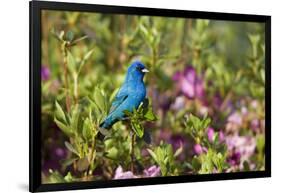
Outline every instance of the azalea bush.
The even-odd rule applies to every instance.
[[[265,99],[264,25],[252,22],[236,22],[208,20],[98,14],[94,13],[43,11],[41,83],[42,87],[42,118],[42,182],[46,183],[156,177],[265,170],[265,163]],[[113,100],[124,80],[128,66],[136,59],[142,61],[150,71],[145,78],[147,93],[146,98],[135,111],[124,111],[126,118],[116,123],[108,130],[99,127],[108,114]]]

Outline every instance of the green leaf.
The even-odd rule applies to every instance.
[[[144,36],[144,37],[148,38],[149,34],[148,30],[146,28],[143,24],[140,24],[139,27],[140,30]]]
[[[70,123],[70,125],[72,129],[72,130],[77,132],[78,130],[79,114],[79,109],[78,105],[75,105],[74,108],[72,108]]]
[[[73,136],[73,131],[72,133],[71,128],[66,125],[58,120],[59,119],[54,118],[54,121],[57,125],[66,135],[70,137]]]
[[[56,108],[56,113],[55,114],[57,118],[58,119],[63,121],[66,122],[66,118],[64,112],[58,102],[56,100],[55,104]]]
[[[213,140],[214,144],[218,144],[219,142],[219,133],[217,132],[215,132],[213,136]]]
[[[111,158],[109,159],[117,160],[117,159],[119,155],[118,154],[118,150],[115,146],[111,148],[107,151],[106,157]]]
[[[81,72],[82,68],[87,61],[90,57],[92,54],[94,50],[95,49],[92,49],[86,53],[83,58],[81,62],[80,63],[79,69],[78,70],[78,74]]]
[[[76,65],[77,67],[76,61],[74,57],[70,51],[67,51],[67,57],[68,65],[67,66],[69,70],[71,73],[75,73],[76,71]]]
[[[146,120],[150,121],[154,121],[158,119],[157,118],[153,112],[152,107],[149,107],[145,115],[143,116],[147,119]]]
[[[65,32],[64,31],[60,31],[59,35],[58,36],[60,40],[64,40],[63,39]]]
[[[158,163],[158,160],[156,155],[152,150],[148,149],[147,150],[148,152],[154,160],[154,161]]]
[[[88,51],[83,58],[84,61],[87,61],[89,59],[92,54],[94,50],[95,49],[92,49]]]
[[[92,129],[93,125],[92,125],[90,120],[88,119],[90,118],[86,118],[83,124],[82,136],[83,136],[85,140],[91,140],[92,136]]]
[[[192,160],[192,166],[193,170],[197,171],[200,170],[201,166],[200,160],[196,157],[195,156]]]
[[[176,151],[174,154],[174,157],[178,157],[183,151],[183,146],[181,145]]]
[[[105,111],[105,104],[104,97],[100,89],[101,88],[96,87],[94,94],[94,99],[95,103],[99,108],[101,111]]]
[[[49,178],[50,183],[65,183],[65,179],[64,178],[58,171],[54,171],[50,169],[49,172],[50,173]]]
[[[256,139],[257,149],[259,153],[262,153],[264,149],[265,143],[265,139],[264,135],[260,134],[258,135],[257,135]]]
[[[80,156],[78,152],[72,145],[73,144],[68,143],[70,142],[65,141],[65,145],[69,151],[70,151],[78,156]]]
[[[202,123],[201,126],[203,129],[206,129],[209,125],[211,123],[211,119],[209,118],[205,118]]]
[[[73,177],[69,171],[66,176],[65,175],[64,179],[66,182],[70,182],[74,181]]]
[[[71,45],[74,45],[87,38],[89,37],[86,35],[84,36],[83,36],[74,40]]]
[[[263,83],[264,85],[265,83],[265,73],[264,69],[261,69],[260,72],[260,76]]]
[[[140,138],[142,138],[144,133],[144,129],[141,123],[140,123],[136,121],[132,121],[131,123],[133,131],[134,131],[136,135]]]

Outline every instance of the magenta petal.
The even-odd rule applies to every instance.
[[[160,167],[158,167],[154,165],[149,168],[144,170],[144,176],[147,177],[155,177],[160,176]]]
[[[114,179],[126,179],[133,178],[137,178],[137,176],[136,176],[130,171],[123,172],[123,168],[120,166],[119,165],[115,172]]]
[[[203,98],[204,96],[204,88],[203,81],[199,79],[196,83],[195,86],[195,92],[197,97],[199,98]]]
[[[202,154],[203,153],[203,149],[201,145],[199,144],[195,144],[193,148],[195,153],[198,155]]]
[[[177,72],[173,75],[172,80],[177,81],[179,81],[182,76],[181,72],[177,71],[179,72]]]
[[[195,94],[194,85],[189,82],[185,80],[182,80],[182,86],[181,84],[182,88],[182,91],[187,97],[191,99],[195,97]]]
[[[209,127],[207,131],[208,140],[211,142],[215,141],[214,140],[214,135],[215,133],[213,128]]]
[[[223,132],[221,131],[219,131],[219,141],[222,142],[225,140],[225,137]]]
[[[41,69],[41,79],[44,80],[48,80],[50,77],[50,69],[46,66],[42,66]]]
[[[193,84],[195,83],[196,79],[196,73],[195,69],[191,66],[190,66],[186,67],[186,68],[184,72],[184,76],[187,81]]]

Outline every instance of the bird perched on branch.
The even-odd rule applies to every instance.
[[[111,105],[110,111],[104,121],[100,124],[100,128],[103,129],[108,129],[112,127],[112,125],[119,121],[124,119],[125,115],[124,111],[126,110],[130,112],[133,112],[133,110],[138,108],[141,103],[145,99],[146,95],[146,87],[143,81],[143,80],[145,73],[149,72],[144,65],[139,61],[134,61],[128,68],[125,80],[114,99]]]

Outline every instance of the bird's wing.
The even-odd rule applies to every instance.
[[[125,101],[128,96],[127,89],[125,87],[121,87],[114,99],[111,106],[110,110],[110,114],[111,113],[119,106]]]

